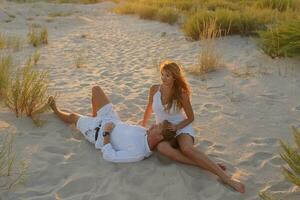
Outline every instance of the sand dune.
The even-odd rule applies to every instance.
[[[62,122],[51,113],[45,113],[40,117],[48,122],[41,128],[36,128],[28,118],[17,118],[6,108],[0,107],[0,134],[16,132],[16,151],[22,151],[31,161],[26,184],[14,191],[0,193],[0,199],[7,200],[29,199],[33,200],[67,199],[71,200],[126,199],[164,199],[251,200],[258,199],[258,190],[265,189],[284,194],[286,199],[298,199],[300,194],[289,194],[296,189],[285,181],[281,174],[282,161],[278,155],[279,151],[278,139],[283,139],[291,142],[291,125],[300,128],[300,59],[270,59],[259,50],[253,38],[243,38],[239,36],[231,36],[217,42],[217,46],[227,67],[207,75],[206,81],[188,73],[187,77],[193,91],[192,102],[196,118],[193,126],[197,132],[196,145],[215,161],[223,162],[227,165],[228,171],[246,183],[247,191],[242,196],[220,183],[210,174],[197,168],[176,163],[160,155],[156,154],[150,158],[139,163],[129,164],[112,164],[104,161],[100,153],[82,137],[78,131]],[[50,70],[51,90],[59,94],[58,105],[85,114],[90,113],[91,89],[93,85],[101,85],[106,91],[122,119],[130,123],[137,123],[142,117],[150,85],[159,83],[159,75],[156,66],[161,60],[172,59],[188,68],[196,63],[201,47],[198,42],[188,42],[178,27],[152,21],[141,20],[133,16],[118,16],[108,11],[114,6],[113,2],[93,5],[59,5],[43,3],[19,4],[8,2],[0,2],[0,31],[20,36],[25,38],[28,31],[28,25],[32,23],[47,25],[49,33],[49,44],[40,49],[41,58],[37,68]],[[36,49],[26,44],[21,51],[14,53],[21,63]],[[76,58],[82,54],[83,67],[79,68],[75,66]],[[49,13],[65,12],[65,16],[49,17]],[[4,22],[9,17],[6,13],[13,13],[16,17],[10,22]]]

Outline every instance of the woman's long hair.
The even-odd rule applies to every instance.
[[[162,73],[163,70],[170,73],[174,79],[173,91],[171,93],[171,98],[170,96],[167,102],[167,107],[164,109],[168,112],[169,112],[171,108],[174,101],[176,102],[176,109],[180,110],[183,106],[183,102],[182,95],[184,93],[186,93],[189,97],[191,92],[190,87],[187,81],[186,81],[184,73],[182,68],[174,62],[170,61],[164,61],[164,62],[160,64],[160,72]]]

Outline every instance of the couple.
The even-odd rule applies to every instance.
[[[120,120],[112,105],[102,89],[98,86],[92,87],[92,117],[84,116],[71,112],[63,111],[57,107],[53,96],[49,97],[49,102],[52,109],[59,118],[68,123],[76,124],[76,126],[89,142],[93,143],[97,149],[101,149],[104,159],[111,162],[134,162],[142,160],[152,154],[152,151],[156,150],[171,159],[183,163],[196,166],[211,172],[219,177],[221,181],[230,186],[237,191],[241,193],[245,193],[245,186],[240,182],[233,179],[225,173],[226,167],[221,164],[216,164],[209,159],[206,155],[193,146],[195,134],[191,122],[195,119],[190,101],[190,90],[181,68],[175,62],[165,61],[160,67],[162,85],[154,85],[150,88],[148,104],[144,113],[144,117],[139,126],[126,124]],[[148,130],[144,128],[153,111],[155,114],[156,120],[156,124],[152,125]]]

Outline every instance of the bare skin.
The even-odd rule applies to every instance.
[[[211,172],[219,177],[221,181],[230,186],[237,191],[241,193],[245,193],[245,188],[244,184],[238,181],[233,179],[225,173],[226,167],[221,164],[216,164],[209,159],[206,155],[193,146],[193,138],[186,134],[180,134],[176,139],[179,145],[179,149],[175,149],[170,143],[166,142],[162,142],[157,146],[157,150],[164,155],[168,157],[173,160],[186,164],[193,165]],[[188,95],[183,94],[183,109],[187,117],[187,118],[178,124],[174,124],[169,127],[169,129],[175,131],[184,127],[191,123],[194,119],[194,115]],[[162,85],[160,86],[162,98],[161,100],[163,105],[164,105],[172,92],[174,84],[174,79],[171,74],[165,71],[162,71],[161,80],[162,78]],[[148,104],[145,111],[143,120],[139,123],[145,127],[147,123],[152,113],[153,96],[159,88],[159,86],[152,86],[150,90],[149,95]]]
[[[97,114],[97,111],[110,102],[108,98],[105,94],[103,90],[98,86],[94,86],[92,89],[92,115],[94,118]],[[53,96],[50,96],[48,100],[49,103],[51,108],[58,117],[65,122],[71,124],[76,124],[80,116],[79,114],[72,112],[63,111],[56,106],[56,104],[55,100]]]

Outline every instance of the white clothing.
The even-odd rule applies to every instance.
[[[165,120],[167,120],[173,124],[177,124],[187,118],[182,108],[179,111],[176,107],[176,102],[174,101],[171,108],[169,112],[166,111],[163,104],[162,103],[162,99],[160,90],[160,86],[155,94],[154,93],[153,99],[152,108],[155,115],[156,121],[156,123],[160,123],[164,121]],[[176,135],[177,136],[183,133],[188,134],[193,137],[195,137],[195,134],[192,124],[188,124],[188,125],[181,129],[177,130]]]
[[[95,144],[96,149],[101,149],[104,159],[111,162],[121,163],[122,162],[134,162],[142,160],[147,157],[149,157],[152,153],[148,145],[147,136],[147,132],[145,128],[138,126],[128,124],[121,122],[117,114],[113,109],[112,104],[107,104],[100,109],[97,113],[97,117],[80,116],[80,117],[77,123],[77,128],[80,130],[87,140],[94,144]],[[110,143],[103,145],[103,138],[102,134],[104,125],[109,122],[112,122],[116,125],[110,135]],[[97,141],[95,141],[95,134],[96,132],[95,128],[99,126],[101,125],[98,135]]]

